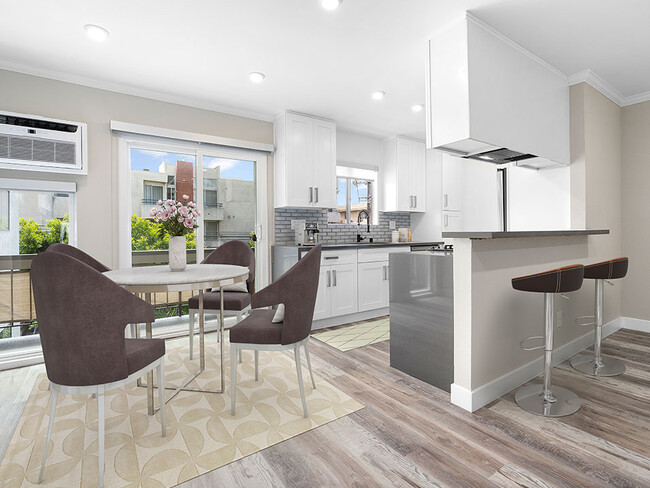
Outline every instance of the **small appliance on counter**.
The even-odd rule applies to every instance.
[[[317,223],[313,223],[307,222],[304,227],[303,234],[302,242],[299,244],[306,245],[314,245],[318,243],[320,230]]]

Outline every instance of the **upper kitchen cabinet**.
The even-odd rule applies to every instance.
[[[336,126],[334,122],[303,115],[287,112],[279,117],[275,123],[274,188],[275,207],[301,207],[332,208],[336,206]]]
[[[387,212],[394,211],[425,212],[426,208],[425,195],[425,146],[422,142],[397,136],[382,140],[383,165],[382,170],[383,174],[381,178],[383,191],[382,204],[381,210]]]
[[[463,19],[438,32],[429,42],[429,64],[427,88],[427,147],[439,149],[460,156],[496,163],[515,162],[519,165],[538,168],[569,164],[569,88],[567,79],[562,73],[472,16],[467,14]]]

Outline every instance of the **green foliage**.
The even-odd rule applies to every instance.
[[[61,242],[68,243],[68,235],[67,230],[69,222],[69,214],[65,214],[64,219],[54,219],[46,221],[46,228],[42,229],[34,219],[19,218],[19,254],[36,254],[44,251],[50,245],[54,243]]]
[[[161,250],[168,249],[169,234],[163,230],[161,226],[152,220],[138,217],[133,213],[131,220],[132,250],[136,251],[151,250]],[[196,234],[193,232],[186,235],[186,243],[187,249],[196,249]]]

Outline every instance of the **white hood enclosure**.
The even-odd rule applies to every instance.
[[[429,64],[427,90],[427,147],[438,149],[455,155],[496,163],[514,162],[518,165],[539,169],[570,164],[569,135],[569,86],[566,76],[517,44],[467,13],[463,18],[437,33],[429,42]]]

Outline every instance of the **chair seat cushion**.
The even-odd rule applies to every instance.
[[[586,279],[619,279],[626,276],[628,268],[628,258],[626,257],[614,259],[585,266],[584,277]]]
[[[226,291],[224,294],[224,310],[235,311],[241,311],[251,304],[251,295],[248,293]],[[220,310],[220,292],[214,291],[204,292],[204,309],[209,310]],[[189,308],[192,309],[198,310],[199,306],[198,301],[198,295],[192,297],[188,300]]]
[[[518,277],[512,279],[512,285],[514,289],[522,291],[549,293],[563,293],[578,290],[582,284],[584,272],[584,266],[580,265],[573,265],[539,273]]]
[[[281,344],[282,330],[282,323],[273,323],[272,321],[275,311],[271,310],[260,309],[254,310],[249,314],[247,318],[237,324],[230,329],[230,343],[236,343],[269,344]]]
[[[165,355],[165,343],[163,339],[127,339],[125,341],[125,347],[127,362],[127,369],[129,375],[143,368],[161,357]]]

